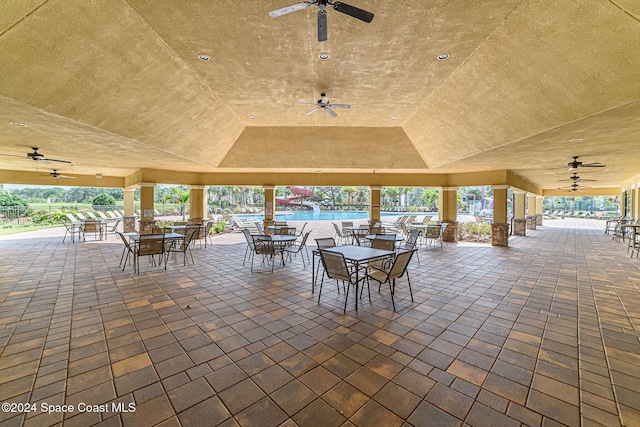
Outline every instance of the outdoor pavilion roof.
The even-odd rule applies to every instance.
[[[55,1],[27,0],[4,5],[0,18],[0,183],[60,184],[45,174],[54,166],[25,159],[32,146],[51,158],[72,160],[73,166],[56,164],[59,172],[80,177],[72,184],[122,187],[144,182],[200,184],[419,185],[469,185],[506,184],[541,194],[552,193],[568,175],[566,164],[576,155],[584,162],[606,163],[606,168],[580,170],[581,175],[597,180],[591,192],[615,193],[638,180],[640,121],[640,6],[633,0],[569,2],[534,0],[436,2],[351,0],[352,4],[376,14],[370,25],[330,9],[328,42],[316,41],[316,7],[272,19],[267,12],[290,3],[286,0],[259,1],[197,0],[178,4],[170,0]],[[352,105],[334,118],[322,111],[304,115],[313,106],[296,104],[316,101],[324,91],[332,102]],[[102,182],[93,176],[102,172]]]

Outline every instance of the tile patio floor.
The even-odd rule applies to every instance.
[[[270,274],[263,265],[253,274],[241,263],[246,246],[241,234],[220,235],[208,249],[195,249],[196,267],[170,261],[166,272],[143,261],[140,276],[118,269],[122,245],[112,236],[108,242],[61,243],[61,237],[0,238],[0,402],[36,404],[31,413],[0,411],[0,426],[90,426],[199,426],[203,425],[246,426],[551,426],[640,425],[640,261],[627,257],[626,246],[603,235],[603,223],[585,221],[591,228],[579,229],[545,226],[522,238],[512,238],[509,248],[450,244],[443,249],[420,248],[420,266],[413,262],[410,269],[415,303],[410,302],[406,285],[397,290],[397,313],[392,312],[388,289],[364,298],[357,313],[351,300],[346,315],[342,311],[343,297],[332,282],[325,286],[320,304],[311,292],[310,267],[303,268],[299,258]],[[74,412],[42,413],[43,405],[74,405]],[[98,412],[78,411],[82,405],[104,405]],[[136,412],[122,412],[131,403]]]

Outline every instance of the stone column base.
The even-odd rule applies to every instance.
[[[536,222],[537,226],[543,226],[543,214],[537,214],[536,217]]]
[[[509,224],[505,223],[493,223],[492,226],[492,243],[491,241],[492,246],[499,246],[506,247],[508,246],[509,232]]]
[[[136,232],[136,217],[134,216],[124,216],[123,219],[123,232],[126,233],[132,233]]]
[[[527,216],[526,219],[526,228],[530,230],[536,230],[537,220],[536,221],[536,216]]]
[[[453,221],[449,222],[447,221],[443,221],[449,224],[447,226],[441,239],[445,242],[456,242],[457,240],[457,233],[458,223],[457,221]]]
[[[153,232],[153,227],[157,221],[153,220],[140,220],[140,234],[152,234]]]
[[[526,236],[526,219],[524,218],[513,218],[512,221],[513,226],[512,235],[517,236]]]

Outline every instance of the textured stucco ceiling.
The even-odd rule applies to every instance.
[[[595,0],[379,1],[351,0],[347,3],[376,13],[369,25],[333,10],[328,10],[328,42],[316,41],[316,7],[271,19],[268,11],[296,2],[288,0],[239,1],[235,0],[24,0],[8,2],[0,11],[0,170],[35,171],[34,162],[22,157],[34,146],[50,157],[72,160],[74,166],[59,165],[63,173],[96,174],[124,177],[142,169],[211,173],[223,171],[322,173],[416,173],[435,174],[509,170],[539,188],[556,188],[569,174],[565,165],[576,155],[585,162],[602,162],[608,167],[581,171],[583,176],[597,179],[597,186],[614,187],[640,174],[640,6],[633,0]],[[352,105],[333,118],[321,110],[305,117],[311,107],[298,102],[315,102],[324,91],[333,102]],[[210,55],[210,62],[197,59],[200,53]],[[319,60],[319,53],[329,53],[330,60]],[[445,61],[436,59],[442,52],[450,55]]]

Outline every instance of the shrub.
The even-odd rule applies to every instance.
[[[116,201],[114,197],[109,194],[105,193],[104,193],[97,196],[93,199],[92,204],[94,207],[97,206],[112,206],[116,204]]]
[[[220,233],[224,231],[226,228],[226,222],[223,220],[219,220],[216,225],[215,224],[214,230],[216,233]]]
[[[491,242],[492,229],[491,224],[482,224],[474,222],[460,222],[458,225],[458,241],[479,242]]]

